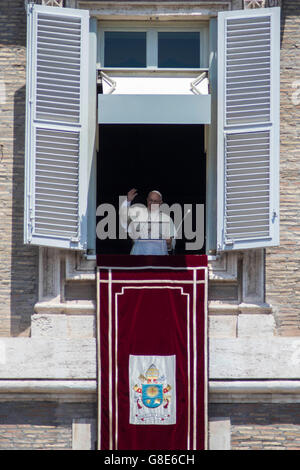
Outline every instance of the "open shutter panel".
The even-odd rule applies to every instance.
[[[279,99],[280,85],[279,81],[280,27],[280,8],[262,9],[256,10],[232,11],[218,14],[218,225],[217,242],[219,251],[274,246],[279,244]]]
[[[88,47],[89,11],[44,6],[29,4],[27,12],[28,22],[27,61],[26,155],[25,174],[25,243],[63,248],[86,249],[87,189],[87,135]]]

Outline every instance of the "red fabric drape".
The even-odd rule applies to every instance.
[[[99,449],[140,450],[199,450],[205,448],[207,437],[207,347],[206,342],[207,256],[144,257],[128,256],[121,257],[101,256],[98,260],[98,337],[99,441]],[[144,356],[176,356],[176,424],[130,424],[130,394],[129,355]]]

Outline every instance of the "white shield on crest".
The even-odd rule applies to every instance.
[[[137,424],[146,425],[152,424],[165,425],[176,424],[176,355],[166,356],[152,356],[130,355],[129,362],[130,424]]]

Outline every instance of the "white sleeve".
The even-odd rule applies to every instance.
[[[126,200],[124,200],[120,207],[119,212],[120,222],[123,229],[127,231],[128,225],[128,208],[130,207],[131,203],[130,201]]]

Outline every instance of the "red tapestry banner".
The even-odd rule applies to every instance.
[[[106,450],[202,450],[207,448],[207,278],[207,257],[199,255],[187,256],[116,256],[100,255],[97,260],[98,309],[97,324],[98,350],[98,449]]]

